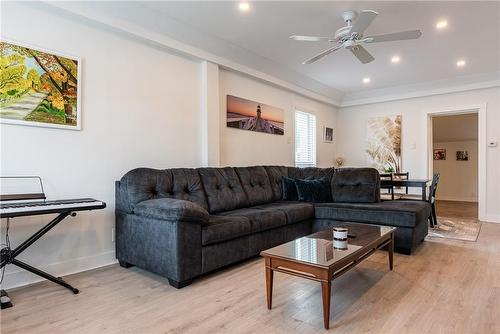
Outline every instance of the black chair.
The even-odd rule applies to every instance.
[[[437,226],[438,224],[436,212],[436,208],[435,204],[436,194],[438,183],[440,178],[440,174],[438,173],[434,173],[431,185],[429,192],[429,196],[428,201],[430,203],[431,207],[431,215],[429,218],[431,226],[432,227]]]
[[[381,200],[394,200],[394,188],[391,184],[390,186],[381,185],[380,188],[383,189],[387,189],[387,194],[390,194],[390,196],[386,196],[383,194],[381,194]],[[380,179],[383,180],[388,180],[392,181],[393,179],[393,174],[391,173],[380,173]]]
[[[440,173],[434,173],[428,195],[427,201],[431,206],[431,212],[429,218],[430,227],[434,227],[438,225],[438,221],[437,220],[435,203],[436,195],[437,188],[440,177]],[[403,200],[422,200],[420,195],[411,195],[413,194],[405,195],[404,194],[398,199]]]

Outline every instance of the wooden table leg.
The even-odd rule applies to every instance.
[[[270,309],[272,308],[272,300],[273,280],[273,271],[271,268],[271,262],[270,258],[265,257],[266,273],[266,292],[267,308]]]
[[[323,281],[321,282],[322,288],[322,293],[323,309],[324,325],[325,329],[329,329],[330,308],[331,288],[331,281]]]
[[[391,235],[391,241],[388,248],[389,263],[389,267],[392,272],[393,268],[393,262],[394,244],[394,232],[392,232]]]

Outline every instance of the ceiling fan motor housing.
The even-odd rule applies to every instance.
[[[342,42],[350,38],[350,36],[351,26],[346,26],[339,29],[335,32],[335,40],[338,41]]]

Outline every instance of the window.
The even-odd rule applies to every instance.
[[[316,116],[311,114],[296,110],[295,115],[295,165],[298,167],[314,167],[316,164]]]

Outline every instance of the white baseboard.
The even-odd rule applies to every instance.
[[[494,223],[500,223],[500,215],[486,215],[482,221]]]
[[[97,268],[112,264],[117,263],[114,250],[107,252],[91,256],[83,257],[55,263],[40,267],[38,269],[45,271],[57,277],[60,277]],[[10,272],[5,272],[4,282],[2,284],[2,289],[9,289],[18,287],[38,282],[45,280],[44,279],[25,270],[20,269]]]
[[[439,202],[439,200],[452,201],[471,202],[478,202],[478,199],[473,197],[466,197],[448,196],[437,196],[436,198]]]

